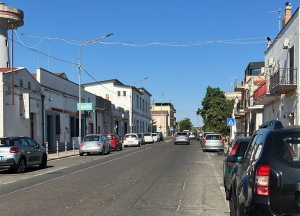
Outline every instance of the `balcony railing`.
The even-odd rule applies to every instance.
[[[275,73],[271,75],[270,80],[270,93],[273,94],[285,94],[297,88],[297,69],[295,68],[279,68]]]

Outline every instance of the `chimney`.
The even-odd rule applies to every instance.
[[[292,7],[290,2],[286,2],[285,7],[285,16],[282,20],[282,29],[290,19],[292,15],[291,12],[292,14]]]

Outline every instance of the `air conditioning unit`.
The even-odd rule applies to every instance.
[[[287,38],[283,40],[283,49],[289,49],[291,46],[290,40]]]

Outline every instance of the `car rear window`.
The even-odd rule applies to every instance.
[[[99,141],[100,140],[100,136],[94,135],[90,135],[92,136],[86,136],[84,139],[84,141]]]
[[[138,137],[134,134],[128,134],[124,137],[129,138],[135,138]]]
[[[249,141],[241,141],[239,144],[237,152],[237,156],[243,156],[246,149],[249,143]]]
[[[144,136],[151,136],[151,134],[149,133],[144,133]]]
[[[109,135],[104,135],[107,140],[112,140],[113,138],[113,136]]]
[[[7,147],[14,146],[14,144],[13,140],[6,138],[0,138],[0,147]]]
[[[206,140],[222,140],[222,139],[221,135],[206,135]]]
[[[299,131],[291,132],[284,131],[280,133],[274,133],[273,138],[271,154],[272,156],[273,157],[277,159],[283,163],[291,167],[296,168],[300,168],[300,135]]]
[[[180,136],[186,136],[188,134],[185,132],[178,132],[177,135]]]

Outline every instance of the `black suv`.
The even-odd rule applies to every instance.
[[[229,201],[231,216],[238,215],[300,215],[300,126],[294,126],[284,127],[280,121],[272,120],[263,124],[252,136],[248,146],[241,160],[235,164],[232,173],[232,183],[230,188]],[[237,161],[236,155],[227,158],[228,163]]]

